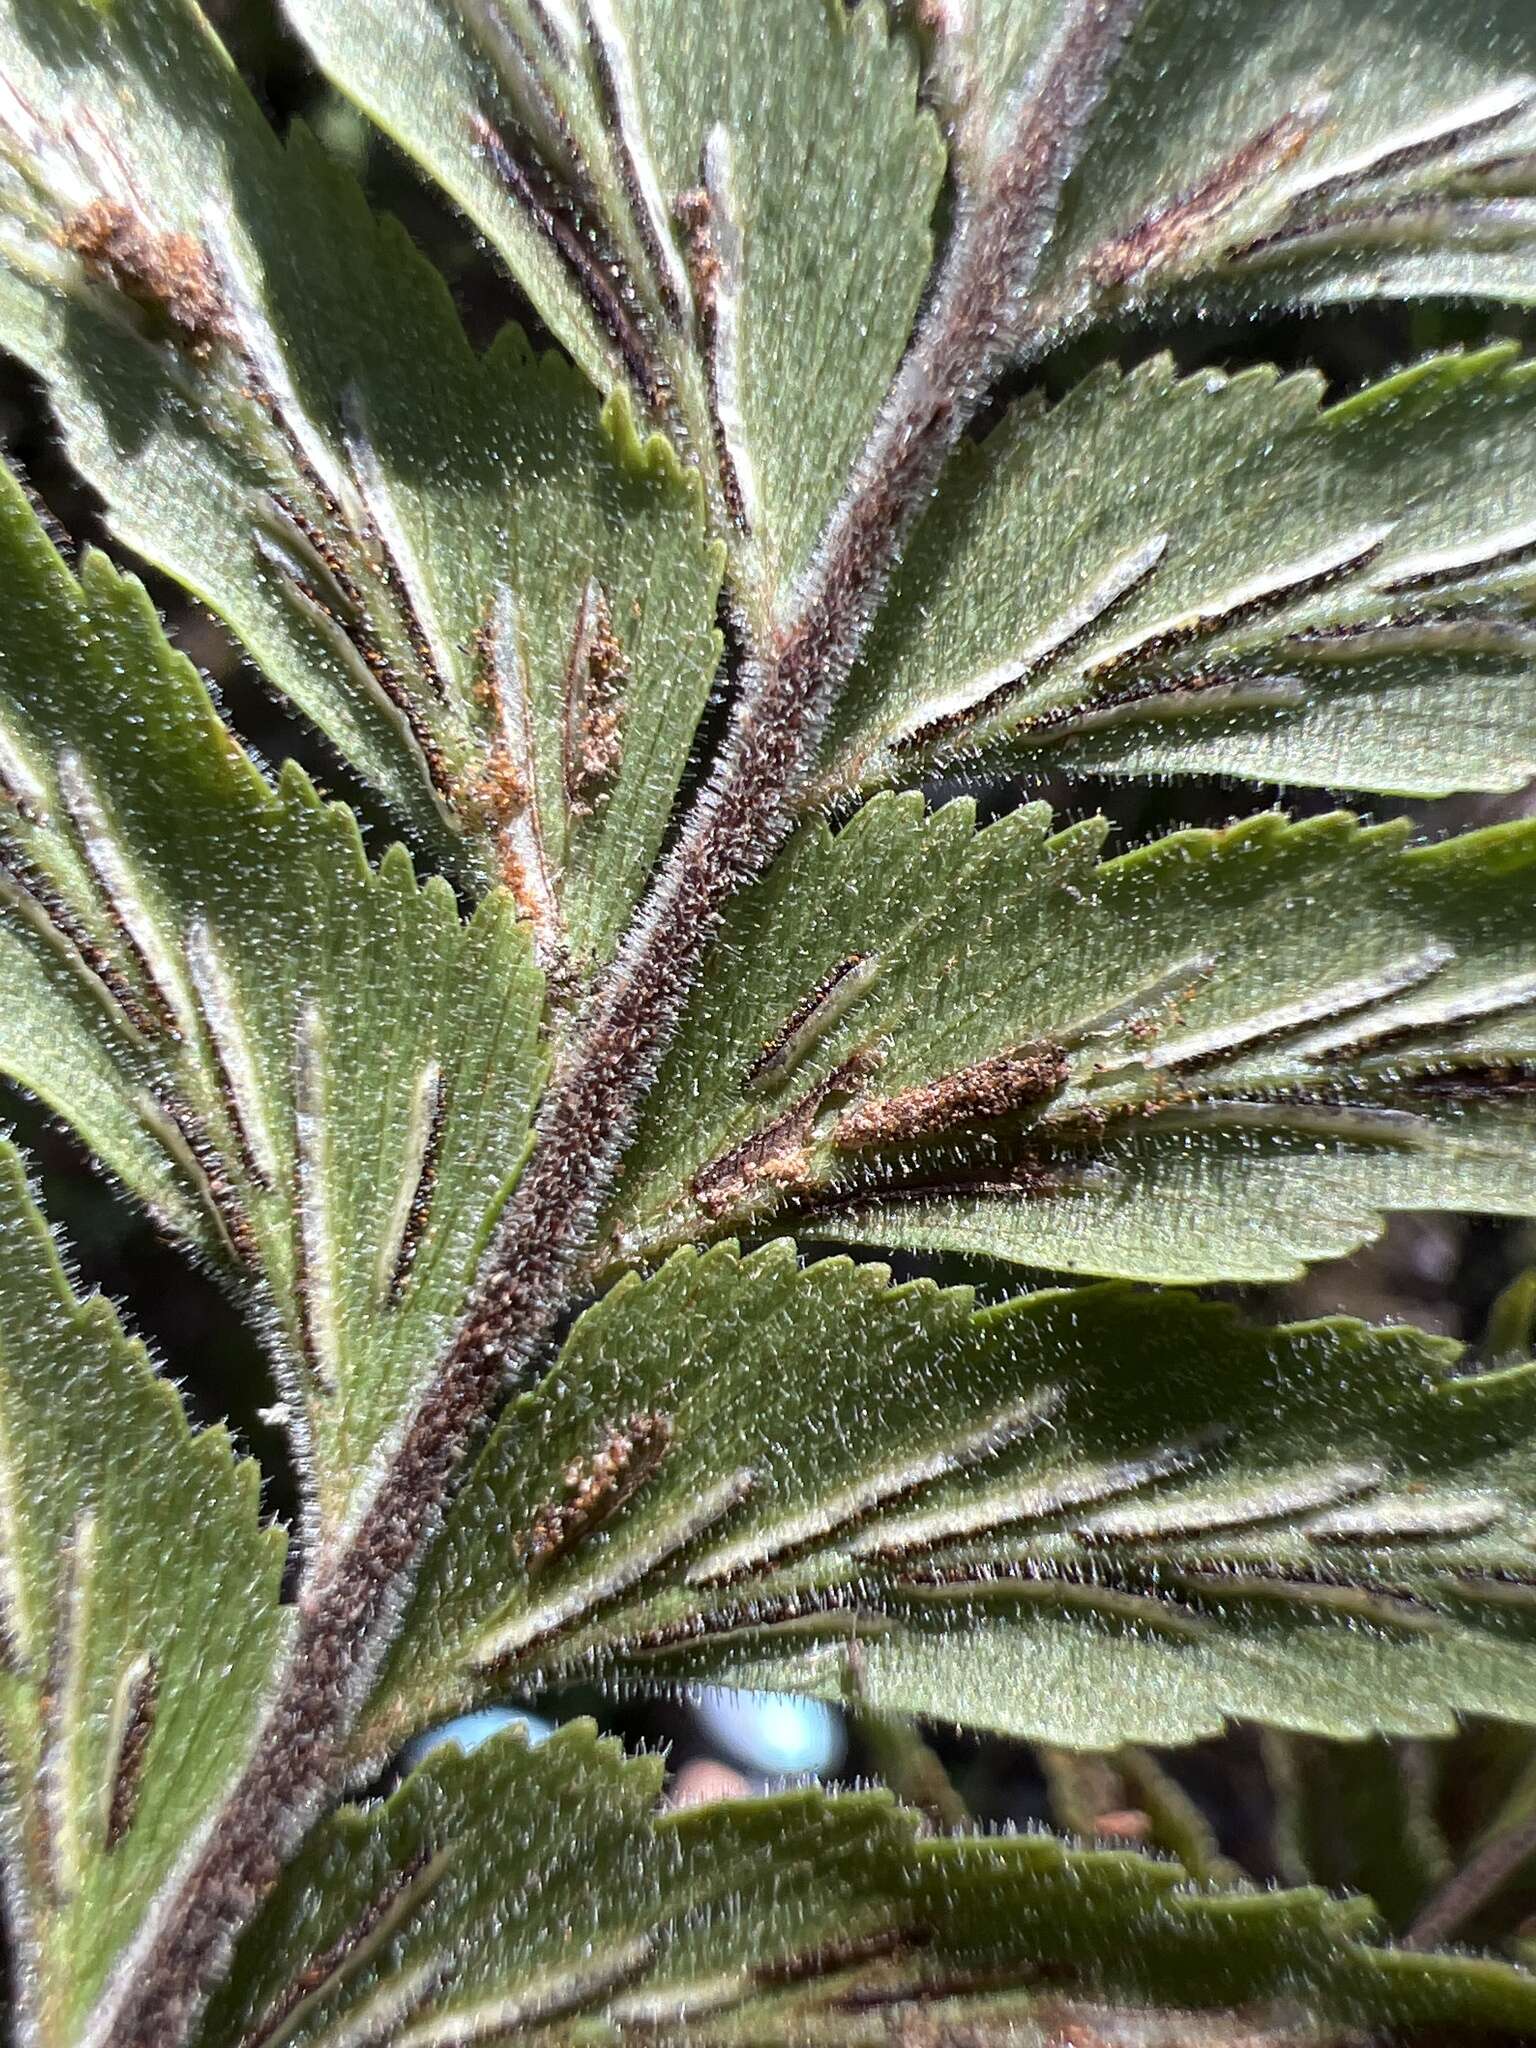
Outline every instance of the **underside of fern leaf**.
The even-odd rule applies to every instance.
[[[419,1578],[413,1607],[359,1733],[363,1762],[492,1688],[608,1671],[628,1682],[700,1677],[842,1694],[852,1683],[872,1702],[1083,1748],[1191,1738],[1230,1713],[1339,1734],[1444,1728],[1447,1703],[1524,1718],[1536,1713],[1536,1648],[1517,1588],[1535,1492],[1536,1371],[1457,1377],[1453,1351],[1420,1336],[1334,1324],[1258,1332],[1217,1308],[1108,1288],[1044,1292],[977,1312],[965,1292],[890,1287],[882,1268],[829,1259],[801,1272],[783,1240],[743,1261],[731,1247],[677,1255],[648,1283],[620,1282],[576,1327],[542,1387],[514,1403],[471,1471]],[[784,1353],[836,1361],[813,1378],[777,1379],[772,1362]]]
[[[1480,1355],[1418,1332],[1201,1300],[1190,1288],[1290,1281],[1377,1238],[1395,1210],[1536,1214],[1536,826],[1515,807],[1434,836],[1313,802],[1217,824],[1210,783],[1370,797],[1510,796],[1536,775],[1536,372],[1487,316],[1536,303],[1536,36],[1525,0],[1298,0],[289,0],[288,18],[329,98],[279,139],[194,0],[0,0],[0,344],[33,374],[114,541],[207,608],[410,844],[379,844],[295,762],[260,759],[124,567],[62,548],[22,478],[0,470],[0,1069],[245,1316],[273,1381],[298,1504],[290,1549],[225,1429],[202,1429],[112,1307],[65,1271],[16,1147],[0,1139],[0,1838],[21,2048],[467,2048],[470,2042],[1340,2042],[1386,2028],[1478,2039],[1536,2036],[1529,1948],[1484,1910],[1536,1851],[1536,1369],[1518,1301]],[[707,1684],[814,1696],[883,1731],[892,1790],[668,1803],[664,1769],[574,1721],[546,1745],[422,1750],[441,1721],[517,1693],[674,1694]],[[1064,1825],[1094,1831],[1093,1771],[1138,1791],[1161,1856],[983,1829],[903,1780],[921,1719],[1039,1744]],[[367,116],[471,222],[512,277],[524,326],[472,348],[442,274],[332,151]],[[1183,324],[1397,303],[1441,348],[1343,394],[1312,370],[1201,364]],[[1250,1886],[1154,1755],[1241,1722],[1263,1728],[1284,1892]],[[1504,1783],[1461,1831],[1429,1806],[1417,1758],[1487,1731]],[[1074,781],[1172,784],[1140,842],[1081,812]],[[1470,1926],[1496,1954],[1433,1947]]]

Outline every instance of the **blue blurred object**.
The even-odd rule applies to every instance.
[[[836,1769],[846,1755],[847,1739],[841,1714],[821,1701],[777,1693],[713,1688],[699,1695],[694,1707],[703,1731],[712,1744],[743,1768],[770,1776],[824,1775]]]
[[[451,1744],[467,1755],[507,1727],[521,1726],[531,1747],[539,1746],[555,1732],[553,1724],[539,1716],[520,1709],[492,1707],[465,1714],[413,1739],[403,1751],[403,1760],[408,1768],[414,1768],[435,1750]]]

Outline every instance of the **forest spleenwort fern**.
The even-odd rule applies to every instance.
[[[873,2042],[920,2012],[964,2039],[1051,2039],[1245,2009],[1266,2040],[1382,2025],[1530,2034],[1536,1986],[1518,1962],[1383,1948],[1361,1904],[1244,1889],[1141,1747],[1260,1721],[1289,1804],[1288,1872],[1328,1874],[1293,1791],[1305,1740],[1447,1734],[1459,1713],[1536,1723],[1536,1365],[1462,1373],[1453,1346],[1340,1322],[1261,1329],[1177,1293],[1055,1288],[999,1303],[801,1249],[775,1233],[1159,1283],[1276,1278],[1364,1243],[1394,1207],[1531,1212],[1536,1121],[1536,826],[1508,823],[1428,847],[1341,815],[1184,832],[1104,860],[1102,828],[918,794],[936,772],[1213,773],[1372,791],[1512,790],[1534,771],[1532,374],[1509,347],[1432,360],[1328,408],[1311,378],[1104,370],[973,433],[1009,381],[1067,343],[1187,310],[1303,309],[1345,299],[1536,298],[1536,48],[1523,4],[1493,0],[1475,32],[1434,0],[1272,10],[1221,0],[728,0],[291,0],[292,22],[325,73],[413,154],[497,248],[568,362],[507,335],[475,357],[435,272],[301,127],[278,143],[191,0],[0,6],[0,340],[38,373],[116,535],[208,603],[444,873],[423,885],[398,847],[371,866],[346,810],[247,756],[133,584],[93,553],[69,570],[18,480],[0,480],[0,1062],[243,1304],[269,1353],[302,1489],[295,1585],[221,1432],[199,1434],[103,1303],[74,1296],[10,1150],[0,1324],[0,1731],[20,2038],[41,2048],[623,2040]],[[816,1793],[658,1813],[659,1773],[583,1729],[419,1764],[382,1803],[336,1803],[437,1720],[501,1690],[569,1681],[766,1684],[1108,1754],[1176,1863],[967,1830],[940,1840],[883,1796]],[[1493,1887],[1486,1855],[1422,1924],[1460,1924]]]

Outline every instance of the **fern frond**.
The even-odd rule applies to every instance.
[[[917,779],[955,762],[1030,776],[1198,774],[1432,795],[1469,788],[1516,788],[1536,773],[1536,704],[1529,681],[1536,645],[1536,379],[1511,346],[1433,359],[1323,410],[1313,376],[1278,379],[1267,369],[1177,379],[1166,356],[1124,377],[1110,370],[1086,379],[1047,414],[1026,403],[979,448],[958,458],[910,548],[824,742],[818,791],[825,796]]]
[[[361,6],[306,0],[295,22],[331,76],[413,153],[491,238],[554,329],[606,389],[619,382],[678,431],[706,475],[719,526],[730,538],[737,590],[759,629],[775,616],[807,573],[903,355],[932,259],[931,224],[944,157],[935,122],[915,105],[917,67],[907,39],[888,35],[881,7],[848,10],[834,0],[590,5],[554,11],[533,0],[493,9],[472,0],[368,0]]]
[[[452,2048],[475,2041],[867,2044],[894,2038],[1342,2041],[1353,2028],[1536,2034],[1536,1979],[1510,1963],[1381,1947],[1364,1904],[1247,1890],[1145,1744],[1264,1723],[1295,1874],[1372,1887],[1409,1943],[1509,1927],[1533,1839],[1526,1753],[1461,1830],[1379,1738],[1450,1741],[1459,1714],[1536,1725],[1536,1371],[1512,1294],[1479,1371],[1431,1337],[1337,1321],[1263,1329],[1195,1298],[1109,1284],[996,1301],[811,1250],[834,1242],[1126,1281],[1282,1280],[1364,1243],[1394,1208],[1536,1211],[1536,824],[1413,844],[1407,825],[1272,814],[1104,854],[1105,825],[939,800],[949,771],[1234,777],[1391,792],[1510,791],[1536,771],[1536,379],[1508,347],[1434,358],[1325,408],[1316,378],[1104,369],[1045,399],[1109,330],[1177,316],[1388,298],[1536,299],[1536,57],[1524,0],[1296,0],[291,0],[319,63],[486,233],[568,361],[508,333],[477,355],[434,268],[302,126],[280,143],[193,0],[0,0],[0,341],[34,370],[118,537],[204,601],[413,836],[371,862],[352,812],[246,754],[138,586],[93,552],[68,570],[10,472],[0,476],[0,1074],[31,1093],[256,1319],[303,1481],[291,1601],[249,1469],[184,1415],[105,1308],[73,1296],[8,1149],[0,1159],[0,1799],[26,2048]],[[883,1797],[809,1792],[667,1812],[661,1772],[580,1728],[430,1760],[365,1805],[336,1806],[442,1717],[506,1691],[580,1683],[616,1690],[767,1686],[1029,1738],[1056,1754],[1109,1748],[1189,1867],[977,1832],[938,1841]],[[1298,1781],[1335,1781],[1365,1737],[1375,1786],[1342,1853]]]
[[[1521,304],[1536,297],[1536,62],[1524,0],[1495,0],[1472,17],[1432,0],[1395,0],[1389,10],[1366,0],[1307,0],[1278,10],[1259,0],[1193,0],[1191,4],[1147,8],[1112,82],[1046,267],[1045,296],[1064,325],[1118,322],[1148,309],[1221,311],[1454,295]],[[983,0],[976,20],[1015,13],[1009,0]],[[978,38],[976,68],[990,74],[992,49]],[[1003,87],[1026,75],[1015,59]]]
[[[1446,1343],[1337,1323],[1258,1331],[1213,1307],[1116,1288],[1042,1293],[977,1311],[968,1290],[889,1286],[884,1269],[833,1260],[802,1269],[784,1242],[742,1260],[732,1247],[676,1255],[649,1282],[623,1281],[580,1320],[543,1385],[511,1406],[450,1511],[358,1735],[359,1763],[390,1753],[416,1728],[500,1689],[586,1679],[723,1682],[809,1690],[1078,1747],[1189,1740],[1239,1716],[1336,1734],[1445,1730],[1451,1705],[1519,1718],[1536,1714],[1536,1624],[1523,1538],[1536,1503],[1536,1368],[1462,1378]]]
[[[170,650],[142,588],[90,554],[77,581],[54,551],[13,479],[0,471],[0,558],[12,623],[0,646],[0,950],[8,985],[0,1016],[0,1068],[72,1124],[95,1155],[162,1225],[225,1276],[263,1332],[299,1452],[320,1551],[341,1538],[376,1482],[376,1455],[408,1414],[462,1310],[480,1246],[521,1165],[544,1069],[542,982],[511,898],[496,890],[466,925],[442,880],[420,887],[399,847],[371,869],[351,813],[323,803],[292,764],[273,789],[223,725],[194,669]]]
[[[287,1630],[277,1597],[285,1543],[257,1518],[259,1474],[219,1430],[192,1432],[176,1389],[157,1375],[104,1299],[74,1293],[12,1147],[0,1140],[0,1769],[0,1846],[21,2038],[40,2044],[76,2042],[106,1982],[154,1916],[192,1841],[209,1825],[245,1759]]]
[[[978,833],[967,800],[927,815],[916,797],[874,799],[840,831],[805,826],[761,884],[733,905],[646,1109],[609,1222],[608,1260],[644,1259],[684,1238],[792,1223],[807,1236],[916,1249],[957,1249],[1050,1269],[1176,1281],[1291,1277],[1304,1262],[1351,1251],[1377,1230],[1382,1209],[1436,1206],[1522,1213],[1530,1208],[1536,953],[1529,913],[1536,831],[1521,823],[1413,849],[1402,826],[1364,828],[1340,813],[1293,824],[1270,814],[1224,830],[1179,833],[1100,864],[1103,826],[1089,822],[1052,835],[1044,806],[1026,807]]]
[[[1370,1945],[1367,1915],[1315,1892],[1220,1892],[1192,1887],[1175,1866],[1124,1853],[1072,1853],[1045,1836],[925,1841],[883,1797],[802,1792],[659,1814],[660,1760],[626,1760],[586,1724],[573,1724],[536,1751],[505,1735],[472,1756],[438,1755],[381,1806],[343,1809],[315,1838],[251,1931],[199,2038],[202,2046],[357,2043],[387,2038],[401,2048],[451,2048],[513,2032],[556,2045],[661,2035],[695,2044],[806,2042],[846,2048],[889,2041],[892,2027],[942,2025],[966,2040],[1050,2041],[1079,2013],[1087,2026],[1104,2000],[1140,2007],[1142,2025],[1177,2027],[1180,2041],[1202,2041],[1200,2011],[1213,2009],[1214,2040],[1232,2040],[1233,2006],[1285,2030],[1304,2001],[1314,2024],[1447,2023],[1517,2035],[1536,2015],[1530,1981],[1509,1966],[1407,1956]]]
[[[581,986],[617,943],[654,862],[719,656],[714,614],[721,553],[706,536],[700,492],[619,396],[603,414],[570,366],[534,354],[510,329],[482,359],[471,352],[442,282],[393,221],[371,217],[355,184],[301,128],[279,145],[189,0],[127,9],[68,8],[47,40],[29,37],[14,5],[0,9],[0,338],[46,379],[74,461],[106,498],[115,533],[223,616],[271,680],[390,803],[432,855],[478,886],[505,880],[535,930],[543,961]],[[198,316],[180,305],[196,279]]]

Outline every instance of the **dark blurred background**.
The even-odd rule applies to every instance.
[[[280,1439],[256,1415],[275,1396],[257,1347],[215,1284],[186,1265],[91,1169],[69,1137],[11,1094],[0,1105],[34,1160],[50,1212],[73,1244],[82,1276],[119,1302],[203,1419],[226,1417],[267,1470],[269,1506],[282,1516],[293,1499]],[[374,203],[398,215],[447,276],[469,335],[482,347],[507,319],[539,325],[473,231],[422,184],[405,160],[318,80],[268,0],[205,0],[258,99],[279,130],[300,116],[364,179]],[[1536,1256],[1536,1232],[1492,1219],[1399,1216],[1378,1244],[1289,1288],[1222,1290],[1263,1319],[1340,1310],[1381,1321],[1407,1321],[1481,1345],[1493,1300]],[[1118,351],[1128,359],[1171,347],[1185,367],[1266,360],[1321,369],[1337,394],[1349,391],[1424,353],[1508,335],[1536,341],[1536,319],[1463,307],[1343,313],[1258,326],[1199,326],[1138,335]],[[869,1733],[818,1712],[796,1719],[768,1701],[735,1715],[674,1701],[609,1708],[591,1698],[526,1703],[547,1719],[590,1710],[627,1738],[668,1745],[679,1797],[814,1768],[839,1779],[868,1775],[876,1764]],[[1039,1822],[1054,1811],[1110,1838],[1139,1839],[1146,1821],[1123,1774],[1080,1769],[1013,1743],[928,1733],[973,1815],[985,1821]],[[376,850],[388,841],[389,825],[354,778],[267,691],[221,626],[163,578],[145,575],[174,641],[209,675],[236,726],[268,760],[296,754],[320,782],[364,814]],[[1162,1759],[1176,1783],[1199,1799],[1222,1849],[1257,1877],[1286,1874],[1276,1850],[1271,1797],[1258,1735],[1240,1731]],[[1216,823],[1276,800],[1299,812],[1332,807],[1330,795],[1208,783],[1150,789],[1050,786],[1042,792],[1069,815],[1107,810],[1126,844],[1181,823]],[[99,504],[64,462],[45,399],[29,376],[0,356],[0,440],[77,542],[106,544]],[[1425,836],[1536,811],[1535,789],[1515,797],[1460,799],[1414,808]],[[1448,1819],[1478,1759],[1507,1778],[1524,1766],[1486,1731],[1473,1730],[1434,1795]],[[1082,351],[1046,366],[1049,385],[1062,389],[1086,367]],[[1386,817],[1401,805],[1350,806]]]

